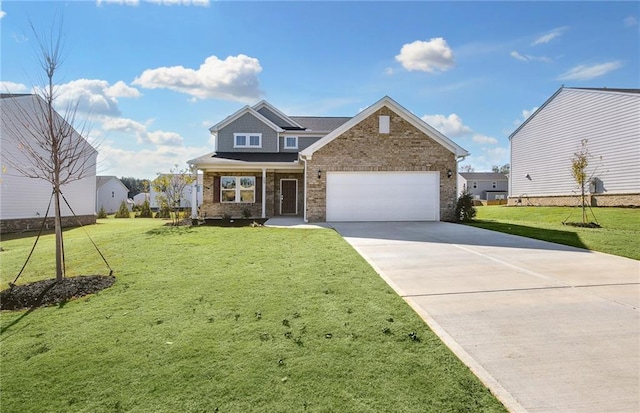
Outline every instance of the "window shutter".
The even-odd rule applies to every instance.
[[[213,202],[215,203],[219,203],[220,201],[220,176],[214,176],[213,187]]]
[[[256,189],[255,187],[256,192],[255,197],[256,203],[258,203],[262,202],[262,177],[258,177],[260,176],[256,177]]]

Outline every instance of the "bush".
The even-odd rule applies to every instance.
[[[462,193],[458,199],[456,205],[455,212],[455,216],[456,222],[469,222],[475,218],[477,211],[473,204],[473,198],[465,186]]]
[[[166,219],[171,218],[171,212],[169,207],[165,204],[163,204],[160,208],[158,212],[156,213],[155,218],[162,218]]]
[[[150,208],[149,201],[145,200],[143,204],[140,207],[140,212],[139,217],[144,218],[152,218],[153,214]]]
[[[130,218],[130,212],[127,206],[126,201],[123,200],[120,205],[119,209],[116,213],[114,218]]]
[[[97,217],[98,219],[102,219],[107,218],[107,213],[103,206],[102,206],[98,212]]]

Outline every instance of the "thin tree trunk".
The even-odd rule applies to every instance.
[[[55,219],[54,218],[55,228],[56,268],[56,280],[61,281],[65,275],[64,273],[65,271],[63,260],[63,239],[61,222],[60,199],[60,193],[58,189],[56,189],[54,195]]]

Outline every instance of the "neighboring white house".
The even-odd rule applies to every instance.
[[[508,194],[508,177],[505,173],[487,172],[459,172],[457,177],[459,194],[461,194],[465,186],[475,200],[497,201],[502,200],[506,201]]]
[[[130,211],[131,210],[133,202],[128,199],[128,188],[123,184],[121,180],[114,176],[96,176],[96,210],[100,211],[103,207],[107,214],[112,214],[118,211],[122,201],[125,201]]]
[[[197,201],[196,208],[202,204],[202,199],[203,189],[202,191],[203,175],[198,173],[196,182],[185,186],[180,201],[180,208],[191,208],[193,204],[193,194],[194,184],[196,184],[197,197]],[[158,200],[158,196],[161,194],[154,190],[153,183],[150,186],[150,191],[148,195],[151,209],[156,210],[160,207]],[[163,176],[167,174],[162,174]]]
[[[592,206],[640,206],[640,89],[575,88],[561,87],[510,136],[511,145],[509,205],[577,205],[580,191],[571,173],[571,160],[585,140],[590,156],[587,172],[591,182],[589,195]]]
[[[25,177],[13,165],[29,165],[29,159],[17,139],[30,140],[34,139],[27,131],[26,126],[34,124],[42,119],[46,104],[41,98],[35,95],[20,95],[0,94],[0,139],[1,147],[0,202],[0,232],[20,231],[40,228],[51,198],[52,185],[44,180]],[[71,206],[77,217],[76,219],[61,198],[62,226],[78,226],[78,219],[83,225],[95,223],[95,218],[96,162],[98,152],[77,132],[72,137],[78,148],[87,145],[86,155],[82,160],[84,166],[84,177],[61,187],[62,193]],[[46,227],[53,228],[54,207],[52,203],[49,212]],[[65,122],[63,118],[55,113],[57,122]],[[43,150],[38,151],[45,157],[51,155]]]
[[[145,201],[150,201],[150,194],[147,192],[142,192],[137,194],[133,197],[133,201],[134,205],[139,206],[143,205]]]

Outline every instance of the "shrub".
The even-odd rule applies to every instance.
[[[126,201],[123,200],[120,205],[119,209],[116,213],[114,218],[130,218],[130,212],[127,206]]]
[[[163,204],[158,211],[155,216],[157,218],[162,218],[166,219],[171,218],[171,212],[169,206],[165,204]]]
[[[456,222],[467,222],[473,220],[477,213],[476,209],[473,204],[473,198],[465,186],[463,189],[463,191],[457,201],[455,211],[455,216]]]
[[[98,212],[97,217],[98,219],[102,219],[107,218],[107,213],[103,205]]]
[[[244,207],[241,212],[243,218],[248,219],[252,216],[252,212],[251,211],[248,207]]]
[[[140,207],[140,212],[139,217],[144,218],[152,218],[153,214],[150,208],[149,201],[145,200],[143,204]]]

